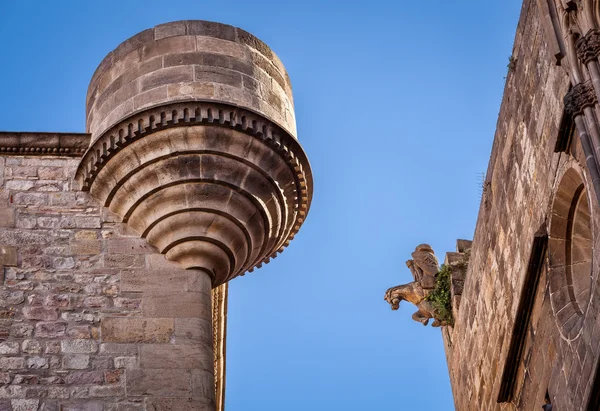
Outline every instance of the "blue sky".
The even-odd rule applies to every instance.
[[[454,410],[440,331],[411,321],[412,307],[407,304],[393,312],[382,299],[386,288],[412,280],[405,263],[418,243],[430,242],[440,259],[454,248],[456,238],[472,238],[479,205],[478,175],[486,170],[521,2],[517,0],[467,1],[292,1],[247,0],[170,2],[149,0],[73,1],[52,2],[0,0],[0,36],[3,40],[2,87],[0,130],[35,131],[83,131],[85,94],[90,77],[102,58],[122,41],[136,33],[157,24],[180,19],[206,19],[235,25],[251,32],[271,46],[284,62],[292,79],[299,136],[314,169],[315,193],[309,218],[291,246],[271,264],[230,284],[226,411],[367,410]]]

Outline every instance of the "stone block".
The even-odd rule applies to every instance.
[[[140,368],[163,369],[175,369],[198,368],[206,370],[212,370],[213,362],[212,350],[208,349],[204,346],[190,345],[156,344],[142,345],[140,348]]]
[[[176,36],[184,36],[186,33],[186,21],[179,21],[177,22],[173,22],[165,24],[158,25],[154,27],[154,36],[155,40],[158,40],[164,38]]]
[[[193,81],[193,67],[189,66],[178,66],[174,67],[167,67],[148,74],[141,78],[141,91],[145,91],[169,84],[184,82],[189,82]]]
[[[0,227],[13,227],[15,226],[14,209],[10,208],[0,208]]]
[[[48,359],[43,357],[38,356],[35,356],[27,358],[26,363],[26,368],[31,369],[37,369],[48,368]]]
[[[48,308],[37,306],[33,307],[27,307],[23,309],[23,316],[27,319],[31,320],[52,321],[57,320],[59,316],[57,308]]]
[[[195,50],[196,46],[196,40],[194,36],[179,36],[175,37],[168,37],[157,40],[144,46],[142,50],[142,60],[148,60],[161,55],[167,55],[176,50],[179,52],[190,52]]]
[[[0,291],[0,307],[4,307],[18,305],[24,302],[24,295],[23,291]]]
[[[138,368],[137,363],[137,357],[115,357],[114,360],[114,364],[115,368],[122,369],[133,369]]]
[[[126,384],[128,395],[133,396],[142,396],[171,397],[182,397],[186,398],[190,396],[190,374],[188,370],[172,369],[140,369],[136,370],[126,370]]]
[[[106,355],[117,354],[133,356],[137,355],[138,352],[137,345],[130,344],[124,343],[125,344],[115,343],[101,343],[100,346],[100,355]]]
[[[206,400],[194,398],[183,399],[171,398],[160,398],[148,397],[146,401],[147,410],[158,411],[212,411],[215,409],[213,403],[207,403]]]
[[[180,269],[174,270],[151,270],[124,270],[121,274],[121,287],[123,292],[155,292],[178,291],[186,292],[189,291],[196,291],[200,288],[195,284],[203,279],[198,276],[207,277],[204,273],[192,270],[184,270]]]
[[[0,369],[3,370],[8,370],[21,369],[25,368],[25,361],[23,357],[0,357]]]
[[[191,21],[187,21],[187,34],[217,38],[234,42],[236,41],[237,37],[235,28],[229,25],[213,22],[197,20],[193,20]]]
[[[0,343],[0,355],[5,355],[18,354],[19,352],[19,343],[15,341],[8,341]]]
[[[198,318],[175,318],[175,330],[173,335],[175,343],[212,344],[212,321]]]
[[[212,37],[204,36],[196,36],[197,50],[201,52],[208,52],[217,54],[221,54],[241,60],[247,59],[249,57],[245,48],[241,45],[234,42]]]
[[[242,77],[241,73],[224,68],[198,65],[195,68],[195,75],[194,79],[196,82],[207,83],[213,82],[227,85],[238,88],[242,88]],[[213,93],[214,95],[214,88]]]
[[[472,248],[472,240],[458,239],[456,243],[456,251],[460,253],[463,253]]]
[[[103,385],[93,386],[89,387],[89,397],[94,398],[104,398],[111,397],[116,398],[125,396],[125,385],[112,384],[114,385]]]
[[[134,97],[133,102],[134,108],[137,109],[148,107],[153,105],[158,102],[166,100],[168,96],[168,85],[163,86],[154,88],[140,93]]]
[[[146,260],[144,255],[138,254],[104,254],[104,266],[108,268],[120,268],[124,269],[129,268],[129,269],[136,268],[142,268],[146,266]],[[148,254],[149,256],[153,254]],[[152,267],[154,266],[148,265]]]
[[[101,333],[103,342],[136,342],[155,343],[168,342],[174,330],[174,324],[173,319],[167,318],[136,318],[104,317],[101,323]]]
[[[144,293],[142,300],[142,312],[145,317],[155,317],[190,318],[210,318],[212,310],[210,297],[203,293],[191,292],[167,292],[163,293]]]
[[[75,227],[78,228],[101,228],[102,223],[101,222],[101,218],[97,216],[76,216],[74,217]]]
[[[104,371],[104,379],[107,384],[115,384],[120,382],[123,375],[123,370],[122,370],[116,369],[118,370],[110,370]]]
[[[95,341],[87,339],[77,339],[73,340],[61,340],[61,352],[65,353],[88,354],[95,353],[98,349],[97,343]]]
[[[43,346],[41,342],[36,340],[27,339],[22,342],[21,347],[21,348],[24,353],[33,354],[39,354],[43,352]]]
[[[17,252],[17,248],[13,246],[0,246],[0,265],[11,267],[16,267],[18,262]]]
[[[71,253],[77,255],[95,255],[101,253],[101,242],[97,240],[78,240],[76,241],[72,241],[70,245]]]
[[[11,399],[12,411],[37,411],[39,406],[39,399]]]
[[[66,323],[56,322],[38,322],[35,326],[35,336],[39,338],[55,338],[64,336],[66,327]]]
[[[168,85],[167,89],[168,97],[171,98],[191,98],[200,95],[206,98],[214,96],[214,85],[208,83],[202,82],[189,82],[191,83],[176,84],[172,84]]]
[[[62,406],[62,411],[103,411],[103,404],[98,402],[86,401],[78,404],[67,404]]]
[[[62,367],[66,369],[84,369],[88,368],[90,363],[90,359],[89,355],[77,354],[73,354],[71,355],[67,355],[63,356]]]
[[[146,242],[146,240],[141,238],[112,238],[107,241],[107,253],[112,254],[140,254],[157,253],[157,250]]]

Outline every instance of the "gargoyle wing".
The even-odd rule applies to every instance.
[[[411,272],[415,281],[420,282],[423,275],[421,271],[416,265],[414,260],[409,260],[405,262],[407,266]]]
[[[439,271],[439,265],[438,261],[436,257],[432,251],[420,249],[418,248],[412,255],[416,265],[420,268],[423,273],[423,276],[429,276],[434,277]]]

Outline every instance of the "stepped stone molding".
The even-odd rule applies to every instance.
[[[312,177],[308,160],[297,140],[290,81],[285,69],[275,54],[262,42],[243,30],[222,24],[202,21],[181,21],[161,25],[141,33],[124,42],[105,58],[91,80],[87,100],[87,129],[92,135],[92,141],[77,170],[75,180],[81,190],[87,191],[165,255],[185,268],[202,270],[210,276],[214,287],[267,263],[285,248],[298,232],[308,212],[312,195]]]
[[[88,148],[91,138],[91,134],[77,133],[28,132],[0,132],[0,155],[13,155],[17,154],[30,155],[50,155],[73,156],[82,156]]]
[[[312,195],[312,177],[308,161],[298,142],[281,128],[258,115],[242,108],[217,103],[192,101],[175,103],[147,110],[124,120],[95,140],[83,157],[75,177],[82,190],[88,191],[170,258],[188,268],[198,267],[200,256],[192,257],[193,253],[202,248],[211,248],[219,257],[209,270],[215,286],[268,262],[284,249],[295,236],[305,219]],[[215,218],[215,213],[219,214],[217,225],[230,228],[230,239],[219,237],[224,230],[216,230],[212,236],[206,236],[203,230]],[[211,190],[193,191],[211,184],[213,193],[223,198],[223,203],[211,201],[208,195],[200,202],[190,198]],[[241,215],[238,208],[228,209],[227,202],[248,208],[246,215]],[[220,171],[235,172],[238,168],[239,173],[228,180]],[[190,227],[190,221],[194,221],[204,228],[196,230]],[[179,227],[181,233],[168,235],[175,227]],[[186,168],[186,177],[180,172]],[[205,172],[213,166],[213,172]]]

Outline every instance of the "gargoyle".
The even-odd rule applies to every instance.
[[[434,319],[432,326],[437,327],[447,324],[435,318],[433,306],[425,299],[435,286],[436,275],[439,271],[438,261],[431,247],[427,244],[420,244],[412,254],[413,259],[407,261],[406,264],[416,280],[410,283],[389,288],[386,292],[384,298],[391,306],[393,310],[397,310],[401,301],[407,301],[417,306],[418,310],[412,315],[412,319],[426,326],[430,319]]]

